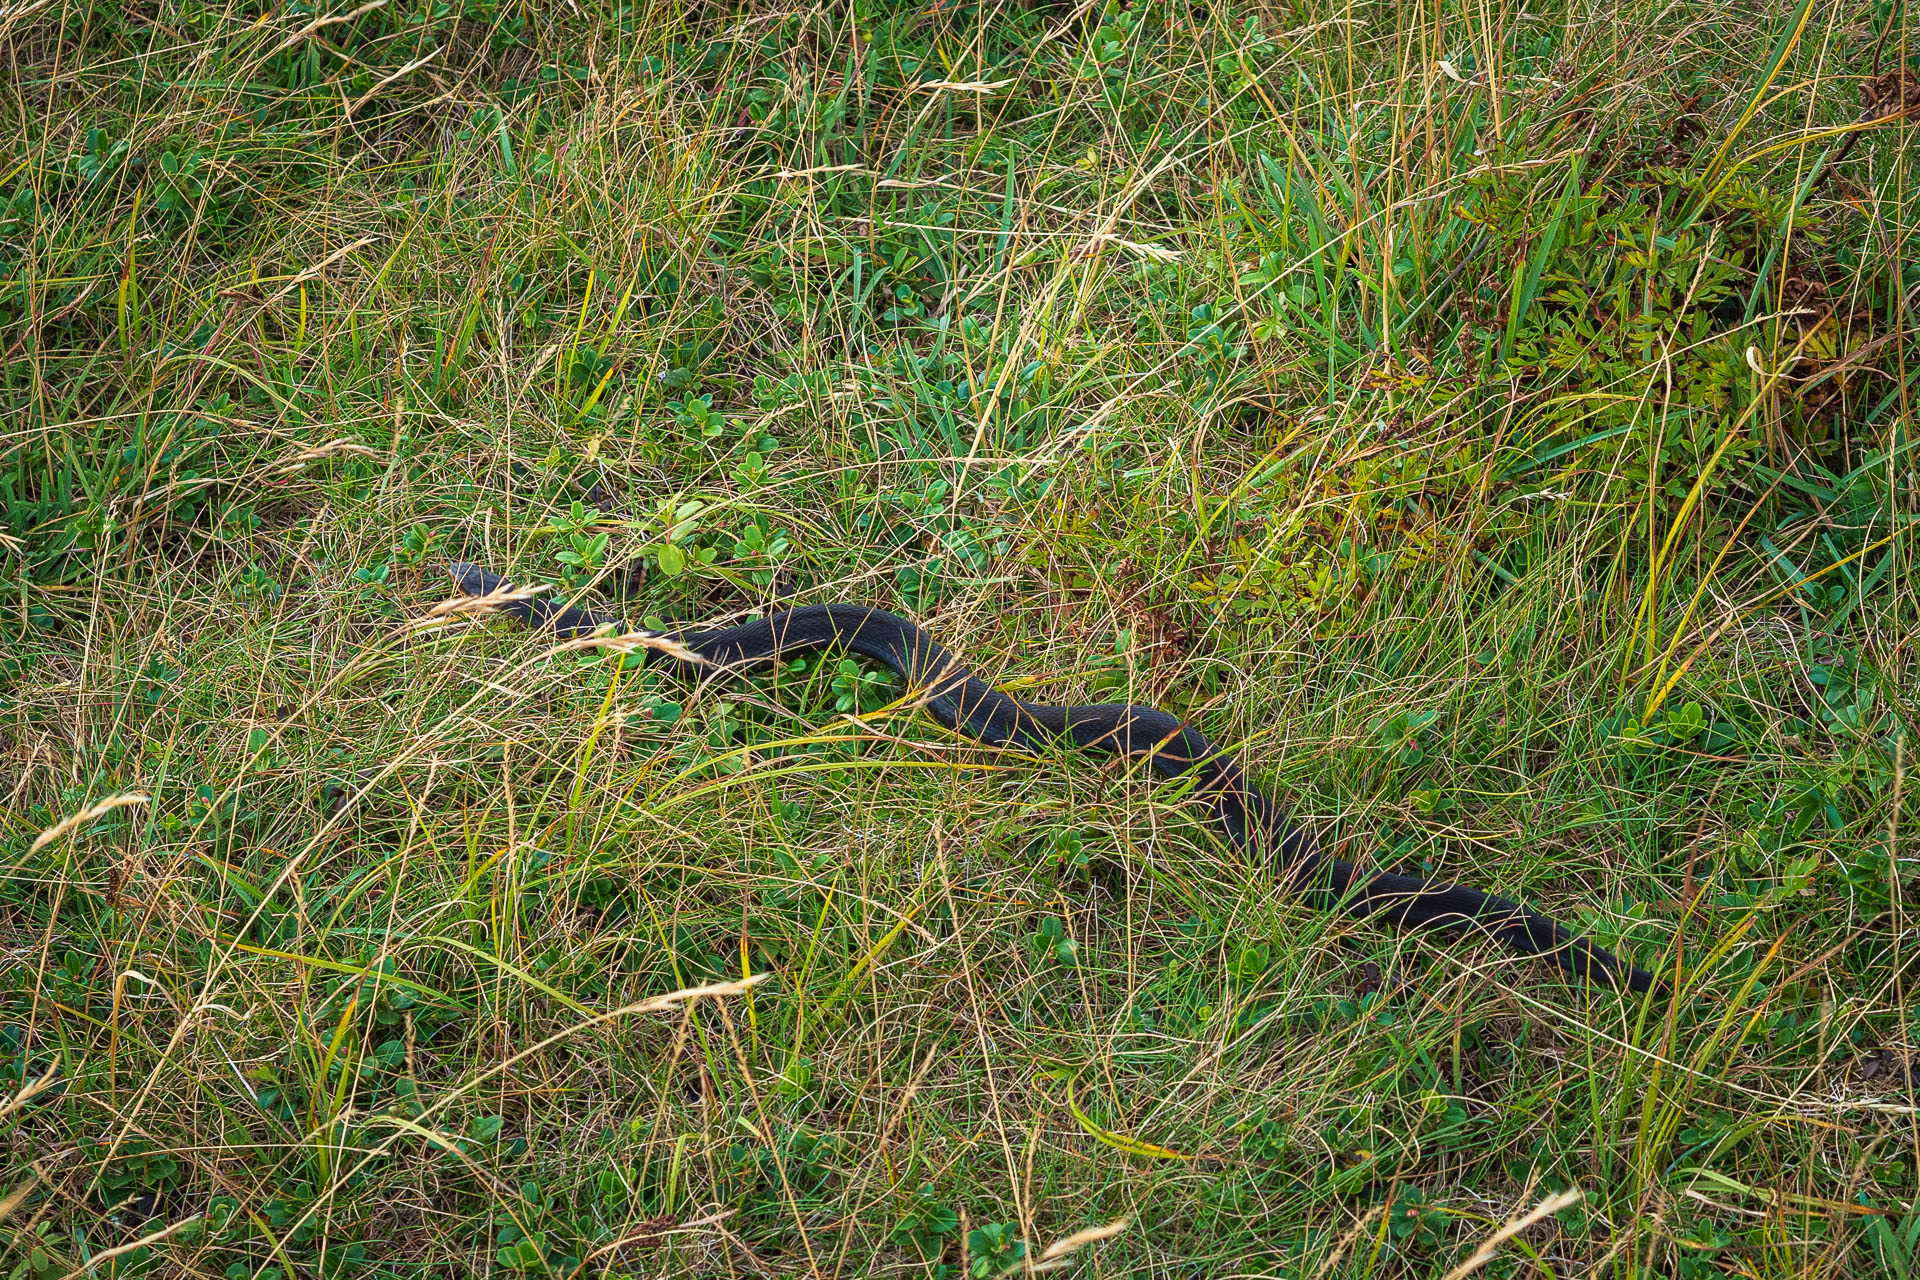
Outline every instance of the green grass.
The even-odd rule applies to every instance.
[[[442,4],[121,7],[56,0],[5,17],[0,159],[0,1278],[997,1274],[1090,1227],[1125,1226],[1064,1256],[1085,1275],[1442,1275],[1470,1260],[1487,1276],[1910,1276],[1920,1269],[1913,999],[1915,592],[1915,155],[1899,94],[1915,28],[1905,5],[1210,6]],[[1329,845],[1526,900],[1675,981],[1669,998],[1619,1000],[1472,941],[1413,937],[1308,911],[1221,839],[1179,788],[1107,761],[1000,754],[947,736],[889,681],[835,655],[700,687],[484,618],[409,625],[449,596],[447,558],[469,558],[640,619],[721,620],[789,599],[866,601],[912,614],[999,683],[1051,701],[1152,700],[1200,723]],[[754,976],[753,986],[661,1008],[658,996]],[[1475,1248],[1551,1200],[1487,1258]]]

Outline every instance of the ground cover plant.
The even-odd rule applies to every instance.
[[[1920,84],[1907,5],[1738,0],[1619,5],[837,2],[813,7],[409,0],[261,5],[28,0],[0,11],[0,505],[0,1276],[337,1277],[891,1274],[1911,1276],[1920,1265],[1913,1001],[1915,586],[1913,125]],[[912,615],[1005,687],[1048,701],[1149,700],[1191,717],[1346,855],[1521,897],[1671,981],[1647,1001],[1588,991],[1474,941],[1408,937],[1301,907],[1148,770],[995,752],[943,735],[886,676],[834,654],[703,687],[442,605],[454,556],[639,619],[719,621],[793,601],[866,601]]]

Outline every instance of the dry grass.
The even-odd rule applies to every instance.
[[[8,1276],[969,1275],[1075,1268],[1097,1275],[1907,1275],[1918,1262],[1910,906],[1914,689],[1911,245],[1905,10],[1703,4],[1532,12],[1462,6],[669,8],[661,5],[114,9],[65,0],[0,16],[12,147],[0,186],[0,1134],[0,1265]],[[648,618],[732,618],[784,599],[869,601],[915,615],[994,679],[1054,702],[1130,697],[1176,708],[1242,752],[1302,821],[1355,854],[1521,896],[1678,980],[1670,1000],[1617,1002],[1474,943],[1409,937],[1307,911],[1144,770],[991,751],[946,736],[882,681],[834,658],[698,687],[444,605],[451,557]]]

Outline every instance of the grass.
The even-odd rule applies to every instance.
[[[1920,1268],[1913,995],[1914,458],[1913,19],[1901,4],[1247,6],[442,4],[235,7],[52,0],[6,14],[0,206],[0,1133],[0,1276],[301,1277],[990,1274],[1063,1266],[1093,1275],[1908,1276]],[[1004,686],[1057,702],[1129,698],[1173,707],[1237,750],[1300,820],[1353,855],[1522,897],[1675,981],[1670,997],[1624,1001],[1468,940],[1411,937],[1307,910],[1144,770],[996,753],[947,737],[884,677],[833,655],[702,688],[482,618],[425,624],[457,556],[647,619],[735,618],[783,599],[868,601],[911,614]]]

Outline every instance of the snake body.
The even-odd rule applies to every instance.
[[[1239,847],[1277,864],[1287,883],[1316,907],[1405,927],[1469,930],[1492,937],[1518,953],[1549,958],[1572,976],[1644,993],[1658,985],[1652,974],[1624,962],[1542,914],[1478,889],[1360,867],[1318,851],[1309,835],[1286,821],[1272,798],[1250,783],[1238,762],[1196,729],[1157,707],[1133,704],[1048,705],[1026,701],[990,687],[912,620],[875,608],[847,603],[796,607],[728,628],[661,633],[681,650],[666,659],[693,674],[706,669],[734,670],[798,653],[837,647],[880,663],[900,675],[939,724],[992,746],[1044,751],[1063,745],[1129,757],[1146,756],[1153,770],[1167,778],[1192,778],[1195,793],[1208,798],[1224,831]],[[566,637],[584,636],[619,620],[537,598],[504,601],[500,607],[527,624]],[[511,589],[504,578],[475,564],[454,561],[449,570],[463,593],[481,597]]]

